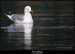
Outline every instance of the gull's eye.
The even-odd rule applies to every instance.
[[[28,8],[27,10],[29,10]]]

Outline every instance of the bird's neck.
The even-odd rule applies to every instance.
[[[25,14],[29,14],[31,12],[25,12]]]
[[[31,15],[31,13],[29,12],[25,12],[24,16],[25,15]]]

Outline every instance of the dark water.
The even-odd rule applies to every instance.
[[[72,21],[71,22],[70,17],[67,18],[63,17],[63,19],[66,19],[61,21],[60,17],[58,21],[58,18],[52,17],[33,17],[34,21],[34,23],[32,24],[18,24],[14,23],[8,26],[1,26],[1,32],[0,45],[0,49],[3,50],[73,50],[73,29],[74,27]],[[71,18],[73,21],[72,17]],[[69,19],[69,23],[68,21]]]
[[[73,6],[74,2],[72,1],[12,1],[14,2],[8,1],[2,1],[1,4],[1,28],[0,32],[1,31],[0,35],[1,33],[0,38],[0,50],[73,50],[73,46],[74,46],[73,42],[74,26],[73,27],[74,23],[74,17],[72,16],[74,16],[73,12],[74,14]],[[6,18],[3,13],[9,14],[7,13],[10,11],[15,14],[24,13],[24,7],[28,5],[31,6],[33,11],[35,12],[33,14],[32,12],[34,23],[32,24],[17,24],[13,23],[10,19]]]

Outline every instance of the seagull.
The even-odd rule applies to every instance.
[[[26,6],[24,9],[24,15],[16,14],[14,14],[8,15],[4,13],[4,15],[5,15],[11,20],[16,23],[33,23],[33,21],[32,17],[31,12],[33,13],[33,11],[32,11],[30,6]],[[10,11],[9,13],[11,13]]]

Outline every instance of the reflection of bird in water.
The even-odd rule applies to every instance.
[[[31,41],[31,36],[32,36],[32,28],[33,28],[33,23],[19,24],[19,23],[15,23],[9,26],[7,30],[9,32],[9,34],[11,34],[12,38],[14,34],[15,37],[17,36],[17,38],[16,39],[19,39],[17,40],[19,43],[24,44],[24,47],[25,49],[31,49],[31,43],[32,41]],[[24,41],[21,40],[22,38],[23,37]],[[20,45],[16,43],[17,45]],[[12,31],[13,33],[11,33]],[[22,34],[24,35],[22,36]],[[23,33],[21,34],[21,33]],[[18,36],[20,36],[18,37]],[[21,42],[21,41],[23,41]],[[23,37],[24,36],[24,37]],[[19,38],[20,37],[20,38]]]
[[[30,12],[32,12],[31,7],[30,6],[26,6],[24,9],[24,15],[14,14],[8,15],[4,13],[4,14],[14,22],[19,23],[33,23],[33,21],[32,16]],[[9,13],[11,13],[10,11]]]
[[[24,27],[25,28],[24,31],[25,36],[24,34],[25,42],[24,40],[25,45],[25,49],[31,49],[31,41],[32,43],[31,39],[32,33],[33,24],[32,23],[30,24],[25,24]]]

